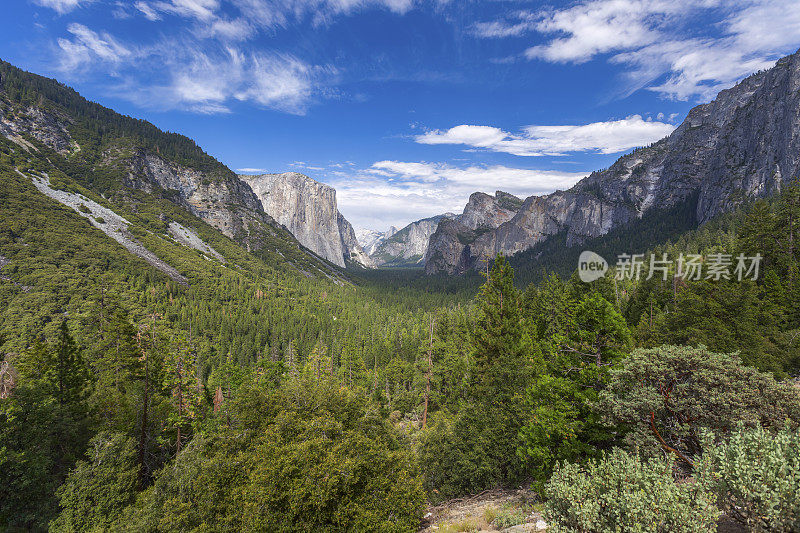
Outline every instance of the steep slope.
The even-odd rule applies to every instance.
[[[448,213],[413,222],[395,233],[391,237],[384,239],[370,256],[377,266],[398,267],[418,266],[422,265],[430,238],[441,220],[454,217],[453,213]]]
[[[777,61],[773,68],[749,77],[730,89],[720,92],[714,101],[693,108],[684,121],[670,136],[648,147],[636,150],[620,158],[608,169],[593,173],[570,189],[545,196],[527,198],[515,216],[492,231],[474,235],[445,224],[432,238],[426,269],[428,273],[459,272],[480,266],[481,260],[501,252],[510,255],[530,248],[557,234],[563,234],[568,247],[629,224],[653,208],[669,209],[696,197],[695,222],[700,224],[739,205],[747,199],[766,196],[780,189],[782,183],[797,177],[800,169],[800,52]]]
[[[265,213],[253,191],[229,169],[205,153],[190,139],[176,134],[163,132],[147,122],[120,115],[111,110],[86,100],[73,90],[55,81],[22,71],[0,60],[0,137],[12,142],[28,156],[17,159],[38,172],[33,174],[22,168],[23,173],[52,189],[81,194],[105,209],[118,214],[125,222],[170,239],[176,238],[170,232],[170,226],[177,216],[162,203],[167,201],[207,223],[246,248],[276,265],[281,264],[309,276],[340,279],[342,275],[334,268],[302,248],[292,236]],[[59,201],[68,205],[69,196],[57,194]],[[128,251],[143,250],[131,244]],[[177,280],[179,273],[170,273]]]
[[[357,264],[364,267],[372,267],[372,262],[358,243],[353,228],[337,209],[335,189],[298,173],[291,172],[282,174],[242,175],[239,177],[250,186],[260,201],[264,211],[285,227],[306,247],[320,256],[341,267],[351,264]]]
[[[448,220],[447,228],[457,228],[472,240],[481,233],[493,229],[512,218],[522,204],[522,200],[508,193],[497,191],[495,196],[483,193],[473,193],[461,215],[449,213],[420,220],[412,223],[381,243],[371,255],[378,266],[423,266],[427,260],[430,239],[441,223]]]

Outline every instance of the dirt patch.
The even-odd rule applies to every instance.
[[[539,532],[546,531],[546,525],[541,515],[541,506],[535,494],[525,489],[511,490],[497,489],[483,492],[476,495],[447,501],[427,509],[420,533],[444,533],[504,531],[508,533]]]

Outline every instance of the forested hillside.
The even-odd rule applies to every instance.
[[[556,531],[714,531],[719,520],[735,520],[754,531],[797,531],[800,523],[800,437],[800,391],[793,382],[800,369],[800,252],[796,245],[800,190],[796,185],[688,232],[680,209],[643,219],[635,234],[608,234],[644,257],[702,255],[703,275],[694,280],[672,264],[648,279],[611,270],[599,280],[585,284],[572,272],[578,261],[565,253],[562,263],[536,264],[543,274],[515,281],[512,262],[498,255],[475,295],[468,279],[424,278],[417,272],[348,274],[311,254],[253,207],[228,170],[187,140],[88,103],[63,86],[2,65],[0,179],[0,529],[42,531],[414,531],[421,527],[426,504],[502,486],[532,486],[539,496],[537,508]],[[195,189],[167,189],[130,159],[140,163],[160,158],[168,175]],[[758,273],[737,278],[735,257],[762,255]],[[707,276],[716,253],[731,256],[727,275]],[[495,516],[492,527],[524,521],[532,509]],[[207,208],[194,193],[211,194]]]

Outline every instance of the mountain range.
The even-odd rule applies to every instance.
[[[800,56],[799,52],[780,60],[771,69],[754,74],[719,94],[713,101],[694,107],[681,125],[668,136],[650,146],[638,149],[621,157],[607,169],[594,172],[570,189],[543,196],[532,196],[525,199],[510,219],[484,232],[453,220],[442,221],[430,239],[425,267],[427,273],[458,273],[481,267],[482,262],[500,253],[512,256],[563,234],[566,246],[574,246],[630,225],[651,211],[677,208],[689,201],[694,224],[701,224],[754,198],[771,195],[800,173]]]
[[[800,170],[800,52],[779,60],[773,68],[753,75],[720,93],[713,101],[694,107],[680,126],[666,138],[622,156],[607,169],[592,173],[568,190],[521,199],[504,192],[472,194],[461,214],[446,213],[416,221],[399,230],[356,232],[337,208],[335,189],[295,172],[240,176],[206,154],[189,139],[160,131],[148,123],[123,116],[86,100],[58,82],[25,73],[1,62],[2,90],[8,96],[0,100],[0,134],[26,151],[46,149],[75,167],[79,158],[85,166],[64,180],[41,174],[30,177],[41,192],[75,209],[88,209],[91,220],[103,218],[108,224],[93,224],[143,258],[147,253],[127,227],[124,214],[102,211],[114,209],[86,196],[68,196],[71,182],[101,193],[106,201],[136,206],[134,190],[170,201],[250,250],[285,255],[288,246],[307,274],[341,278],[340,268],[423,267],[428,274],[460,274],[478,268],[497,254],[515,255],[559,237],[568,248],[632,225],[652,210],[677,208],[689,202],[693,225],[701,224],[753,198],[771,195]],[[199,244],[197,240],[164,218],[165,235]],[[138,131],[147,143],[113,136],[123,124]],[[101,146],[87,146],[85,128],[94,129],[105,140]],[[38,102],[24,98],[33,85],[39,97]],[[162,267],[175,280],[176,272]],[[207,258],[215,255],[201,246]]]

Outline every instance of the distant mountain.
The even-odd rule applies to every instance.
[[[484,259],[503,253],[509,255],[526,250],[557,236],[569,247],[631,224],[653,209],[671,209],[692,201],[693,224],[701,224],[722,213],[730,211],[748,199],[770,195],[800,174],[800,56],[799,52],[782,59],[771,69],[752,75],[731,88],[720,92],[715,100],[692,109],[682,124],[669,136],[648,147],[635,150],[619,159],[608,169],[592,173],[569,190],[527,198],[512,218],[489,231],[481,231],[449,221],[440,225],[432,237],[426,263],[426,272],[430,274],[441,272],[456,273],[479,267]]]
[[[498,190],[494,196],[480,192],[471,194],[462,214],[442,221],[431,235],[425,257],[425,268],[427,273],[442,271],[452,274],[461,266],[464,243],[474,242],[479,236],[492,231],[512,219],[522,206],[522,200],[510,194]]]
[[[392,236],[385,239],[377,246],[371,257],[375,264],[380,267],[422,267],[429,239],[442,219],[454,217],[453,213],[447,213],[413,222],[396,232]]]
[[[242,175],[238,177],[250,186],[260,201],[264,211],[285,227],[306,247],[318,255],[341,267],[352,264],[368,268],[374,267],[372,261],[359,244],[352,226],[338,211],[336,200],[336,191],[331,187],[302,174],[290,172],[280,174]]]
[[[189,138],[160,130],[148,122],[127,117],[85,99],[73,90],[53,80],[25,72],[0,60],[0,138],[26,153],[36,163],[11,170],[26,177],[41,193],[74,210],[128,250],[178,282],[186,283],[185,274],[144,243],[150,235],[195,248],[209,259],[218,260],[222,258],[187,225],[202,221],[271,263],[308,276],[344,280],[337,269],[302,247],[294,237],[266,213],[250,186],[224,165],[208,155]],[[179,216],[174,208],[185,213]]]
[[[472,231],[484,231],[495,228],[502,223],[511,219],[522,204],[522,199],[498,190],[494,196],[483,193],[472,194],[462,214],[447,213],[413,222],[380,243],[370,255],[377,266],[394,267],[421,267],[426,264],[430,239],[442,222],[453,223]]]
[[[381,232],[364,228],[360,228],[355,230],[356,237],[359,243],[367,254],[371,256],[384,241],[395,234],[398,230],[396,227],[392,226],[387,231]]]

